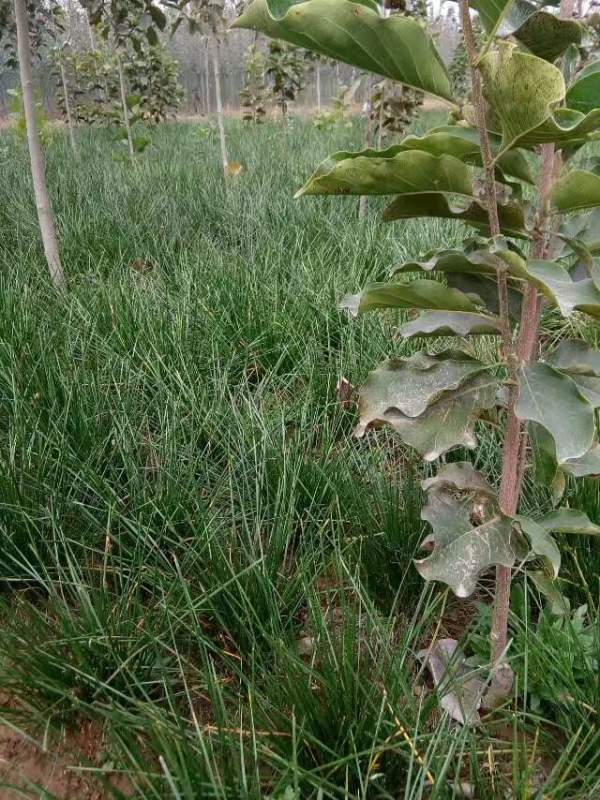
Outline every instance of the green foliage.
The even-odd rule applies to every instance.
[[[242,117],[243,121],[262,122],[266,114],[267,96],[267,89],[265,81],[266,58],[256,45],[251,45],[246,52],[244,64],[245,70],[244,86],[240,94],[240,98],[242,106]]]
[[[324,130],[340,124],[351,125],[349,118],[352,103],[361,82],[360,77],[350,87],[341,86],[337,96],[332,100],[330,110],[325,110],[320,112],[315,116],[314,123],[315,127],[321,130]]]
[[[305,51],[278,40],[269,41],[268,51],[265,62],[265,74],[267,78],[269,88],[275,101],[279,105],[284,119],[287,114],[288,104],[296,99],[299,93],[305,87],[305,76],[308,64]]]
[[[22,91],[19,89],[8,89],[9,101],[8,106],[12,132],[21,142],[26,142],[27,138],[27,129],[23,101]],[[34,107],[38,133],[43,146],[49,145],[54,137],[55,132],[51,123],[45,111],[43,103],[38,92],[34,99]]]
[[[65,70],[68,84],[71,112],[75,121],[85,124],[122,124],[122,106],[117,64],[117,55],[107,44],[87,51],[62,50],[56,54],[57,70],[61,63]],[[183,100],[183,91],[178,78],[178,67],[165,47],[141,43],[138,50],[131,49],[120,55],[131,96],[136,98],[134,122],[138,119],[153,126],[165,120],[174,113]],[[58,92],[57,99],[62,113],[66,113],[62,84],[58,72],[57,79]]]

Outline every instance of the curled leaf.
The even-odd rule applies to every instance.
[[[457,311],[431,311],[423,314],[415,320],[404,324],[399,331],[400,336],[407,339],[417,336],[457,336],[480,335],[499,335],[501,331],[501,322],[499,318],[487,315]]]
[[[348,295],[340,302],[340,308],[347,311],[353,316],[378,309],[409,308],[437,309],[475,312],[482,305],[481,301],[475,302],[474,298],[456,289],[451,289],[436,281],[430,280],[416,280],[408,283],[390,283],[380,282],[368,284],[363,291],[355,295]]]

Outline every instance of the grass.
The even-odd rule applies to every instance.
[[[455,729],[426,685],[416,654],[435,635],[463,634],[469,653],[485,650],[488,621],[485,591],[481,610],[457,605],[440,587],[424,587],[411,562],[422,536],[420,481],[424,467],[384,431],[360,445],[351,438],[356,413],[337,402],[336,383],[342,375],[357,385],[379,360],[415,349],[396,338],[394,315],[350,321],[335,310],[340,296],[386,276],[393,263],[460,240],[461,229],[443,221],[380,225],[375,201],[368,219],[359,223],[354,199],[291,199],[311,170],[329,151],[360,146],[358,126],[322,132],[296,119],[286,131],[273,122],[255,128],[229,122],[230,156],[245,165],[244,175],[224,187],[214,131],[203,139],[193,124],[167,125],[153,132],[153,147],[133,166],[114,157],[118,147],[106,131],[80,131],[81,162],[75,163],[61,135],[47,148],[48,171],[70,291],[60,299],[49,288],[40,248],[24,147],[5,133],[0,145],[0,688],[5,722],[49,740],[90,720],[103,728],[111,771],[129,776],[132,796],[143,798],[448,798],[461,796],[575,799],[600,797],[598,550],[594,542],[571,542],[565,550],[565,584],[574,607],[588,603],[583,622],[558,622],[539,610],[539,599],[524,575],[516,580],[511,653],[518,678],[513,701],[477,729]],[[598,485],[589,482],[569,490],[571,501],[599,519]],[[498,475],[498,440],[484,432],[478,465]],[[525,503],[536,508],[548,500],[529,489]],[[123,796],[107,783],[106,795]]]

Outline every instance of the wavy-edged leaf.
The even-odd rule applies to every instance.
[[[551,302],[558,306],[562,315],[568,318],[576,309],[596,318],[600,318],[600,291],[595,285],[591,278],[575,281],[564,267],[554,262],[533,260],[527,263],[527,269],[531,282],[535,284]]]
[[[407,359],[397,358],[388,360],[369,374],[368,380],[360,390],[359,408],[360,416],[360,431],[356,431],[360,436],[371,423],[381,418],[384,413],[390,409],[396,410],[409,417],[418,417],[433,403],[449,391],[457,389],[469,378],[482,372],[486,367],[479,361],[461,351],[448,350],[436,355],[431,355],[423,351],[419,351]]]
[[[566,96],[566,103],[568,107],[585,114],[600,108],[600,61],[595,61],[584,69],[573,84],[568,88]]]
[[[467,491],[485,495],[493,500],[496,494],[485,476],[474,468],[470,462],[453,462],[442,466],[434,476],[424,479],[421,484],[422,488],[426,492],[433,488],[441,486],[447,486],[461,492]]]
[[[385,18],[365,5],[347,0],[310,0],[293,5],[280,19],[274,19],[269,13],[265,0],[254,0],[234,23],[233,27],[257,30],[272,38],[283,39],[295,45],[391,79],[454,103],[447,72],[427,30],[416,19],[395,15]]]
[[[555,443],[553,437],[543,426],[530,422],[528,428],[533,452],[535,475],[536,480],[549,488],[553,488],[559,480],[559,476],[570,475],[576,478],[590,477],[594,478],[600,476],[600,445],[596,441],[585,454],[579,457],[565,460],[560,465],[557,460]]]
[[[501,331],[501,320],[497,317],[487,315],[457,311],[429,311],[418,318],[403,325],[399,330],[400,336],[407,339],[417,336],[427,337],[432,336],[458,336],[481,335],[499,335]]]
[[[425,273],[433,271],[449,274],[467,274],[484,275],[493,277],[497,274],[496,259],[501,259],[511,277],[527,279],[527,272],[525,262],[516,252],[504,249],[492,251],[489,247],[479,246],[487,243],[480,239],[461,249],[443,249],[432,253],[427,261],[409,261],[395,267],[392,273],[407,272],[421,272]]]
[[[447,475],[447,467],[442,467],[438,474],[442,479],[427,486],[427,502],[421,514],[422,518],[430,524],[433,532],[424,539],[422,547],[434,548],[429,556],[415,562],[417,570],[425,580],[437,580],[447,584],[458,597],[468,597],[476,588],[480,574],[491,567],[498,565],[512,567],[517,559],[513,537],[513,521],[500,512],[496,501],[490,492],[475,488],[464,490]]]
[[[458,159],[448,155],[434,156],[419,150],[398,150],[394,147],[382,152],[371,150],[354,153],[335,153],[323,162],[296,196],[307,195],[357,195],[418,194],[426,192],[438,192],[473,196],[472,174],[468,166]]]
[[[424,217],[438,217],[461,221],[482,231],[489,234],[489,221],[486,208],[477,200],[467,203],[460,203],[441,193],[423,193],[399,196],[385,209],[383,216],[384,221],[391,221],[402,219]],[[529,238],[522,204],[509,202],[498,206],[501,229],[504,234],[517,238]]]
[[[458,446],[473,448],[478,446],[474,431],[476,419],[481,412],[494,406],[498,382],[492,377],[484,373],[465,378],[455,390],[442,390],[440,398],[428,405],[423,413],[416,417],[411,417],[399,410],[398,405],[405,403],[409,392],[417,395],[410,408],[416,408],[434,394],[435,387],[423,387],[423,373],[410,376],[397,358],[373,373],[361,391],[359,404],[360,420],[355,433],[360,438],[372,425],[389,424],[406,444],[414,448],[428,461],[434,460],[447,451]],[[406,380],[398,380],[398,375],[394,374],[397,366]],[[396,392],[391,388],[396,384]]]
[[[542,362],[524,366],[519,372],[519,395],[515,410],[518,417],[523,420],[536,422],[545,428],[554,440],[558,462],[581,457],[590,449],[594,441],[595,421],[593,408],[582,395],[574,381],[565,374]]]
[[[555,143],[558,149],[582,144],[596,137],[600,123],[600,109],[584,114],[576,110],[567,108],[560,108],[545,120],[542,124],[519,137],[514,146],[525,147],[532,147],[536,145],[547,143]]]
[[[594,409],[600,408],[600,352],[592,348],[585,342],[578,340],[563,340],[555,352],[549,357],[548,362],[557,369],[568,374],[578,387],[581,393]]]
[[[466,163],[478,166],[482,165],[478,131],[474,128],[461,125],[437,126],[421,136],[407,136],[397,147],[410,150],[422,150],[433,155],[452,155]],[[535,179],[532,173],[525,154],[519,150],[512,150],[499,156],[497,165],[504,175],[508,175],[531,184],[535,183]],[[501,138],[490,132],[491,145],[493,153],[497,155],[501,145]]]
[[[416,280],[408,283],[398,283],[376,282],[369,284],[358,294],[346,296],[340,303],[340,308],[347,311],[355,317],[359,314],[379,309],[410,308],[437,309],[470,312],[474,312],[483,304],[478,299],[476,303],[473,298],[458,290],[449,288],[434,280]]]
[[[575,169],[566,173],[554,183],[550,196],[551,204],[556,213],[566,213],[600,206],[600,176],[592,172],[581,169]]]
[[[558,576],[561,563],[561,555],[557,545],[549,530],[535,521],[525,516],[518,515],[514,518],[521,530],[525,535],[533,555],[542,559],[547,566],[547,570],[555,578]]]
[[[515,145],[527,134],[537,128],[550,117],[556,105],[564,99],[566,89],[563,77],[559,69],[542,59],[519,50],[512,43],[500,42],[496,49],[483,56],[480,63],[485,95],[501,125],[502,135],[502,144],[501,151],[507,150]]]

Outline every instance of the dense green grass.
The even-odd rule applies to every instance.
[[[592,542],[574,542],[565,553],[566,586],[574,606],[588,603],[585,632],[539,615],[539,600],[522,575],[516,582],[513,659],[518,678],[514,700],[477,730],[453,728],[427,686],[414,654],[434,636],[465,635],[470,653],[485,651],[487,594],[476,621],[439,587],[424,588],[411,563],[422,534],[419,461],[383,431],[358,444],[351,436],[356,413],[338,403],[335,384],[342,375],[357,384],[384,356],[410,351],[396,337],[394,316],[352,322],[335,310],[340,296],[385,275],[396,261],[460,239],[460,228],[440,222],[381,225],[373,201],[368,221],[358,222],[355,199],[291,199],[312,168],[331,150],[360,146],[357,126],[323,133],[296,119],[286,131],[274,123],[251,129],[229,123],[230,156],[246,165],[244,175],[224,187],[214,134],[202,140],[193,124],[162,127],[135,167],[113,157],[118,147],[106,132],[82,132],[79,164],[60,137],[47,150],[49,176],[70,290],[60,299],[48,285],[32,204],[25,150],[7,134],[0,142],[0,659],[0,693],[9,700],[2,717],[36,736],[94,720],[106,727],[112,765],[130,775],[136,798],[451,798],[465,781],[478,797],[594,798],[600,796],[598,549]],[[475,459],[493,476],[498,474],[498,441],[487,431]],[[590,482],[571,492],[571,500],[599,519],[598,489]],[[539,508],[547,499],[529,490],[526,505]],[[131,267],[136,259],[153,266],[143,274]]]

